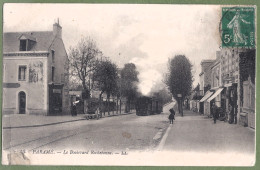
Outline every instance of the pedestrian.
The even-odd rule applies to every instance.
[[[174,115],[175,117],[175,112],[172,107],[169,111],[170,111],[170,114],[168,118],[169,118],[170,122],[170,124],[173,124],[173,120],[175,120]]]
[[[216,107],[215,102],[213,102],[212,105],[212,113],[214,121],[214,125],[216,123],[217,115],[217,105]]]
[[[229,106],[229,124],[232,124],[234,121],[234,109],[232,105],[230,103]]]
[[[77,110],[76,103],[78,102],[72,102],[71,113],[72,116],[77,116]]]

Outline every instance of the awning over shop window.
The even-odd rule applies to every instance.
[[[210,98],[209,97],[207,101],[209,102],[220,94],[223,89],[224,88],[219,88]]]
[[[203,102],[209,98],[213,93],[213,92],[208,91],[205,95],[199,102]]]

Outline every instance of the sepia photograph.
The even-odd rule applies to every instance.
[[[256,5],[213,5],[141,4],[28,3],[5,3],[3,7],[2,61],[2,165],[69,165],[92,166],[237,166],[251,167],[255,165],[256,157],[256,51],[257,28]]]

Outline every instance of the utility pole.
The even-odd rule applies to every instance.
[[[179,99],[178,105],[179,104],[178,108],[179,112],[183,118],[183,114],[182,103],[182,94],[177,94],[177,96]]]

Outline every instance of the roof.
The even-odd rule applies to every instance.
[[[34,36],[27,34],[22,34],[19,38],[20,40],[24,40],[28,39],[36,42],[36,38]]]
[[[25,37],[31,40],[36,41],[35,45],[34,45],[30,51],[48,51],[48,49],[50,46],[54,38],[55,38],[52,31],[45,31],[41,32],[8,32],[4,33],[3,38],[3,51],[4,53],[9,52],[15,52],[19,51],[20,41],[19,39],[22,37]]]
[[[209,65],[211,66],[211,70],[212,69],[219,64],[220,64],[220,60],[216,60],[213,64]]]

